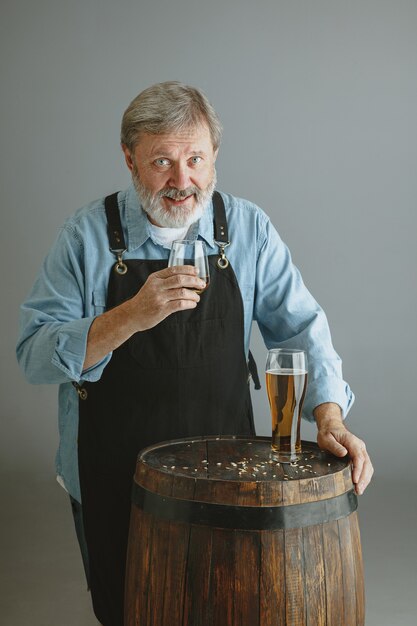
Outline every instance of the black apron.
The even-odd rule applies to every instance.
[[[95,614],[103,626],[123,626],[123,612],[125,564],[131,503],[130,498],[132,482],[138,452],[144,447],[161,441],[190,436],[224,434],[255,435],[248,381],[248,367],[244,352],[244,319],[241,293],[234,273],[224,254],[227,232],[223,200],[216,191],[213,197],[215,213],[215,240],[220,243],[220,254],[210,256],[210,284],[195,309],[174,313],[153,328],[134,335],[114,352],[99,381],[80,386],[78,454],[81,491],[85,531],[89,554],[92,598]],[[110,272],[107,308],[115,307],[138,292],[150,274],[167,266],[167,260],[122,260],[124,245],[116,194],[106,199],[110,244],[119,259]]]

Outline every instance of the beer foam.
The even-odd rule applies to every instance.
[[[280,369],[270,369],[266,371],[267,374],[287,376],[289,375],[293,376],[298,375],[305,375],[309,372],[307,370],[303,369],[282,368]]]

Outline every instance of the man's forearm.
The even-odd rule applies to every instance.
[[[131,337],[135,330],[132,320],[131,310],[133,302],[129,300],[122,304],[97,317],[93,322],[90,327],[87,340],[86,353],[83,368],[84,371],[102,360],[105,356],[116,349]]]

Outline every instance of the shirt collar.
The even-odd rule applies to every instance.
[[[133,183],[127,190],[125,204],[125,212],[127,228],[127,242],[129,253],[143,245],[150,236],[149,222],[146,214],[140,206]],[[199,237],[205,240],[210,248],[215,248],[214,238],[213,209],[212,201],[210,201],[199,221],[191,225],[187,235],[188,238],[195,239]]]

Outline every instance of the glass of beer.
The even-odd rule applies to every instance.
[[[200,295],[209,285],[210,280],[209,275],[209,266],[205,243],[200,240],[177,240],[172,243],[168,264],[169,267],[183,265],[192,265],[198,268],[198,277],[206,283],[205,287],[201,289],[194,289]]]
[[[282,462],[292,462],[298,460],[301,453],[300,427],[302,407],[307,387],[307,357],[305,352],[301,350],[285,349],[270,349],[268,353],[266,368],[266,384],[272,419],[272,459]]]

